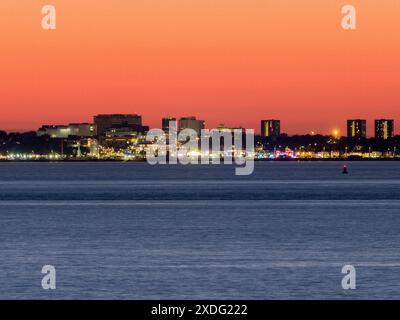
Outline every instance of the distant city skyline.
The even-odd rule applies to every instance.
[[[340,134],[344,136],[347,135],[347,121],[350,119],[363,119],[367,121],[366,129],[368,137],[374,135],[375,127],[375,121],[381,119],[391,119],[396,123],[400,123],[400,116],[397,116],[400,112],[390,114],[384,113],[371,117],[367,117],[362,114],[354,114],[354,112],[348,113],[351,114],[330,123],[327,119],[326,124],[315,122],[308,118],[299,118],[295,120],[290,120],[274,112],[262,114],[260,117],[250,121],[245,118],[241,120],[227,121],[231,118],[222,115],[218,118],[214,116],[213,118],[202,116],[202,112],[195,112],[188,110],[180,114],[169,112],[158,114],[149,111],[139,112],[138,109],[131,110],[127,109],[127,112],[115,111],[96,113],[95,114],[137,114],[142,116],[142,123],[153,128],[162,128],[162,118],[183,118],[189,116],[194,116],[205,121],[205,128],[215,128],[222,124],[231,127],[240,127],[254,129],[256,133],[261,134],[260,121],[264,119],[277,119],[281,121],[281,132],[289,134],[309,134],[313,132],[317,134],[330,134],[335,130],[339,130]],[[38,119],[28,125],[22,126],[16,124],[21,121],[17,119],[13,124],[6,119],[0,117],[0,129],[9,132],[18,132],[35,131],[43,125],[61,125],[73,123],[93,123],[93,114],[92,114],[81,117],[73,117],[65,119],[55,116],[54,119],[44,116],[45,121]],[[394,135],[400,135],[400,127],[394,126]],[[272,118],[271,114],[276,115]]]
[[[41,135],[50,132],[59,130],[67,132],[68,130],[75,131],[82,131],[87,133],[95,131],[97,135],[104,135],[106,131],[115,125],[122,127],[138,130],[138,132],[145,132],[151,128],[163,129],[164,131],[168,131],[169,121],[174,121],[178,129],[183,129],[187,127],[193,128],[199,135],[201,129],[213,129],[222,127],[229,128],[234,128],[253,129],[256,134],[265,137],[275,137],[281,134],[298,135],[316,134],[346,137],[364,138],[375,137],[386,139],[391,138],[397,135],[395,123],[397,122],[392,118],[378,118],[371,121],[364,119],[347,119],[343,129],[339,126],[333,127],[329,132],[320,132],[312,130],[303,133],[297,132],[292,133],[284,130],[282,130],[281,119],[260,119],[258,127],[251,128],[240,125],[233,126],[221,121],[215,126],[208,126],[205,120],[200,119],[195,115],[176,117],[161,117],[158,124],[154,126],[148,126],[143,119],[142,115],[137,113],[131,113],[127,114],[119,113],[110,113],[93,115],[91,121],[84,122],[54,123],[46,123],[35,129],[29,130],[2,130],[10,132],[22,132],[35,131]]]

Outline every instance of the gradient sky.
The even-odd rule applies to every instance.
[[[91,121],[95,113],[142,113],[144,123],[160,128],[160,117],[194,115],[206,120],[207,127],[214,127],[220,123],[259,129],[259,120],[265,118],[278,118],[282,120],[283,131],[292,134],[312,131],[327,133],[338,126],[344,134],[345,119],[350,118],[364,118],[369,120],[369,133],[372,133],[372,120],[376,118],[395,118],[400,128],[400,0],[361,0],[357,1],[317,0],[156,0],[0,0],[0,130],[25,130],[36,129],[43,124],[56,124]],[[352,3],[358,9],[357,31],[344,31],[341,27],[341,6]],[[41,7],[47,3],[57,7],[57,31],[44,31],[41,27]]]

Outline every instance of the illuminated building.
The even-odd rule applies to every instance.
[[[384,140],[388,139],[393,138],[394,134],[394,120],[380,119],[379,120],[375,120],[375,138],[380,139],[384,139]]]
[[[180,118],[179,123],[179,131],[181,131],[185,129],[190,129],[195,130],[199,137],[201,133],[201,130],[205,128],[205,121],[203,120],[197,120],[196,117],[192,117],[184,117]]]
[[[113,128],[140,126],[142,125],[142,116],[135,114],[102,114],[94,117],[94,122],[96,126],[97,130],[97,135],[101,137],[105,135],[107,131]]]
[[[96,135],[95,125],[93,124],[84,123],[80,124],[79,123],[77,124],[69,124],[68,126],[70,133],[70,135],[74,136],[85,137],[92,137],[95,135]]]
[[[113,137],[120,136],[118,137],[125,136],[130,136],[140,134],[145,134],[149,131],[149,127],[147,126],[138,125],[135,125],[127,127],[112,128],[107,131],[106,130],[105,136],[108,137]]]
[[[122,158],[126,160],[143,159],[145,156],[145,148],[147,145],[146,138],[146,134],[149,130],[149,126],[136,125],[132,125],[128,127],[112,128],[107,131],[104,136],[100,137],[100,144],[99,153],[101,158],[115,159],[116,158]]]
[[[44,125],[37,131],[37,135],[40,136],[47,135],[51,137],[52,138],[67,138],[69,135],[69,131],[68,126],[64,125]]]
[[[261,136],[264,137],[279,137],[280,135],[280,120],[276,120],[270,119],[272,120],[261,120]]]
[[[350,138],[358,138],[358,139],[362,138],[366,138],[366,120],[357,119],[355,120],[347,120],[347,136]]]
[[[129,145],[135,144],[139,141],[145,140],[145,135],[149,130],[149,126],[143,126],[140,125],[136,126],[116,128],[113,128],[107,131],[104,136],[100,137],[100,145],[108,148],[121,149],[125,149],[129,147]]]
[[[95,134],[95,127],[93,124],[85,123],[79,123],[81,124],[58,125],[45,125],[40,128],[37,132],[38,136],[48,135],[52,138],[67,138],[70,136],[89,137],[93,137]]]

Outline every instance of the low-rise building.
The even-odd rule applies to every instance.
[[[88,137],[92,137],[96,134],[94,125],[89,123],[73,123],[75,124],[63,125],[43,125],[37,132],[38,136],[48,135],[52,138],[68,138],[69,136]]]

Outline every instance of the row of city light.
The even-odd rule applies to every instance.
[[[170,156],[179,158],[186,157],[193,159],[202,157],[203,158],[208,158],[211,160],[219,158],[241,156],[253,157],[256,159],[268,159],[291,158],[295,159],[310,158],[335,158],[355,156],[366,158],[378,158],[383,156],[388,157],[396,157],[396,150],[388,150],[384,153],[375,151],[364,152],[358,151],[342,153],[338,151],[322,151],[318,152],[299,150],[292,150],[286,147],[284,151],[278,150],[271,151],[259,150],[246,155],[245,151],[235,152],[219,151],[221,152],[202,152],[198,150],[191,150],[187,152],[181,151],[177,153],[171,153]],[[62,155],[57,153],[53,153],[45,155],[16,153],[12,153],[5,155],[0,155],[0,160],[53,160],[55,161],[75,158],[70,155]],[[116,151],[111,149],[107,149],[101,154],[85,156],[81,156],[82,158],[99,159],[111,159],[132,160],[143,159],[143,157],[122,151]],[[160,156],[167,155],[165,154],[160,154]]]

